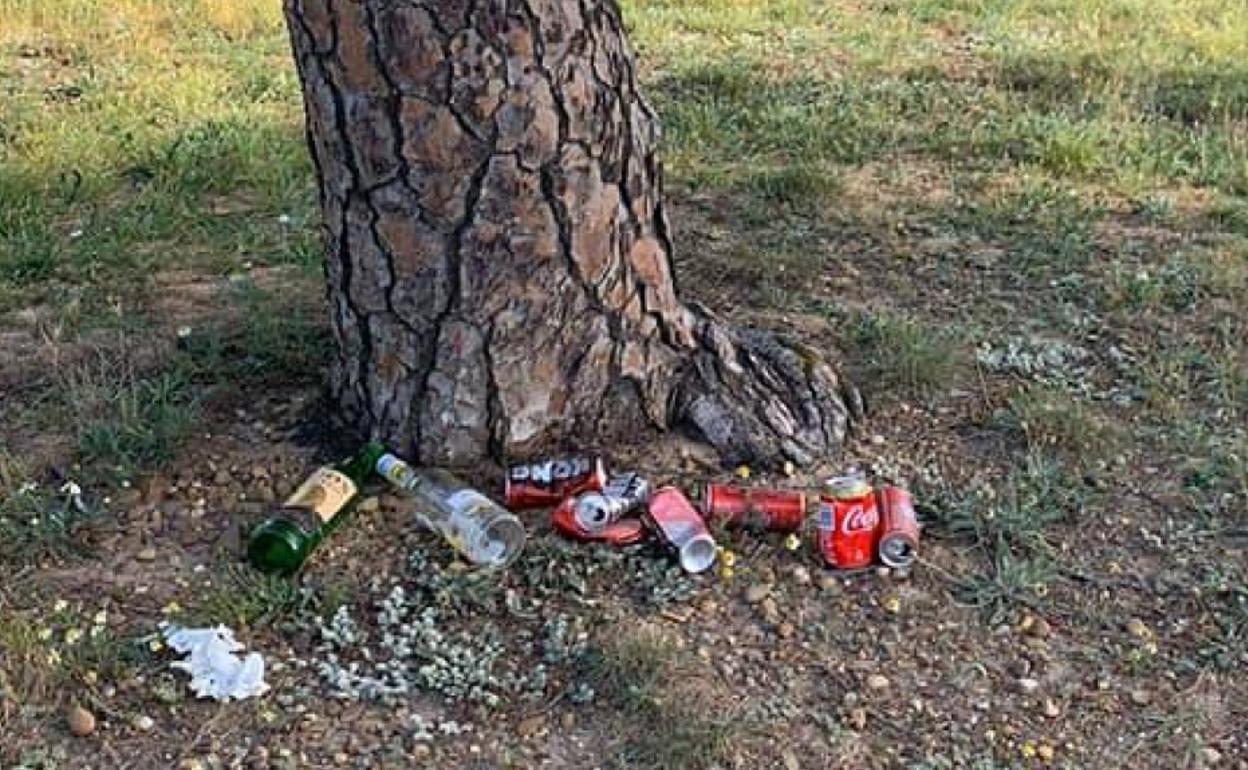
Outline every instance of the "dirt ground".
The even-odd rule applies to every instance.
[[[794,473],[754,467],[746,483],[810,488],[850,465],[912,490],[924,524],[920,561],[910,570],[839,574],[822,566],[806,528],[796,550],[782,536],[716,531],[736,565],[691,578],[654,542],[623,550],[572,543],[552,533],[545,510],[522,514],[530,536],[523,557],[503,574],[476,574],[416,523],[411,505],[378,487],[295,581],[263,577],[239,558],[247,529],[315,467],[355,449],[321,393],[327,346],[314,191],[300,124],[301,103],[277,3],[0,3],[0,196],[0,769],[106,768],[896,768],[900,770],[1248,769],[1248,314],[1248,170],[1243,9],[1197,0],[1017,4],[689,0],[624,4],[647,89],[662,116],[680,292],[737,322],[797,336],[832,360],[865,394],[869,413],[841,454]],[[268,694],[231,704],[196,700],[161,639],[161,624],[226,625],[267,662]],[[637,436],[631,445],[569,446],[695,493],[706,480],[741,479],[688,436]],[[485,465],[462,473],[487,494],[501,494],[502,467]]]

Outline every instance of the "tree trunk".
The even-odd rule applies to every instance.
[[[428,462],[454,464],[482,458],[524,454],[555,444],[609,440],[613,435],[688,425],[723,452],[726,462],[790,459],[806,463],[842,442],[855,396],[817,356],[759,333],[729,329],[704,309],[679,302],[671,269],[669,231],[662,204],[656,116],[638,91],[634,64],[614,0],[286,0],[286,12],[305,99],[308,138],[318,177],[325,230],[328,293],[338,352],[331,368],[332,393],[348,422]]]

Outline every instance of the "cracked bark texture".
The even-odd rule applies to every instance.
[[[482,458],[519,456],[545,448],[686,425],[717,447],[728,462],[792,460],[807,464],[842,442],[855,396],[816,355],[771,336],[724,326],[708,310],[680,303],[673,278],[669,232],[662,204],[658,119],[637,89],[634,61],[615,0],[286,0],[285,9],[304,94],[308,139],[317,172],[325,234],[328,295],[338,353],[331,367],[331,390],[348,422],[427,462],[454,465]]]

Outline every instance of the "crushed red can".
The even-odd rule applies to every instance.
[[[578,525],[586,531],[594,532],[604,529],[628,514],[638,510],[648,502],[650,495],[650,483],[637,473],[628,472],[611,476],[601,490],[584,493],[577,497],[573,506],[573,512]]]
[[[641,541],[646,534],[645,527],[639,518],[631,518],[614,520],[597,529],[591,530],[584,528],[578,520],[576,509],[577,503],[586,496],[568,498],[552,511],[552,523],[555,529],[565,535],[579,540],[605,543],[617,546],[629,545]]]
[[[816,532],[817,545],[826,563],[834,568],[851,570],[869,567],[875,558],[879,514],[876,497],[870,485],[860,472],[830,479],[825,485],[825,492],[821,495]]]
[[[708,530],[704,519],[679,489],[669,486],[658,489],[650,499],[648,510],[649,517],[657,531],[669,545],[677,551],[682,568],[689,573],[703,572],[714,564],[717,552],[715,542]]]
[[[568,498],[589,491],[600,491],[607,480],[605,465],[601,457],[591,456],[576,456],[515,465],[509,468],[505,484],[504,496],[506,506],[512,510],[520,510],[553,506]]]
[[[800,529],[807,511],[807,496],[801,491],[741,487],[736,485],[708,483],[704,489],[703,505],[708,518],[721,521],[730,526],[784,532],[792,532]]]
[[[876,495],[879,515],[879,528],[877,549],[879,560],[886,566],[897,569],[909,567],[916,558],[919,540],[919,526],[910,495],[906,490],[891,485],[879,490]]]

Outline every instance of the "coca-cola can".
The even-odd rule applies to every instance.
[[[709,483],[705,487],[703,498],[704,509],[709,519],[720,520],[730,526],[784,532],[791,532],[799,530],[806,514],[807,500],[805,493],[797,491],[738,487],[734,485]]]
[[[874,492],[861,473],[830,479],[825,485],[825,492],[821,495],[816,532],[817,545],[826,563],[834,568],[850,570],[868,567],[875,558],[879,514]]]
[[[916,558],[919,540],[919,526],[910,495],[906,490],[892,486],[881,488],[876,495],[879,515],[878,554],[879,559],[884,565],[897,569],[909,567]]]
[[[650,483],[636,473],[630,472],[611,476],[600,492],[584,492],[576,500],[573,506],[573,513],[578,526],[589,532],[596,532],[605,528],[627,514],[639,509],[649,501]]]
[[[513,510],[520,510],[553,506],[568,498],[584,492],[601,490],[608,478],[602,458],[594,456],[578,456],[514,465],[509,468],[505,484],[504,496],[506,506]]]
[[[648,508],[649,517],[655,528],[667,543],[677,551],[682,568],[689,573],[700,573],[710,568],[716,560],[716,544],[709,531],[703,518],[680,490],[669,486],[657,490],[651,498]]]

